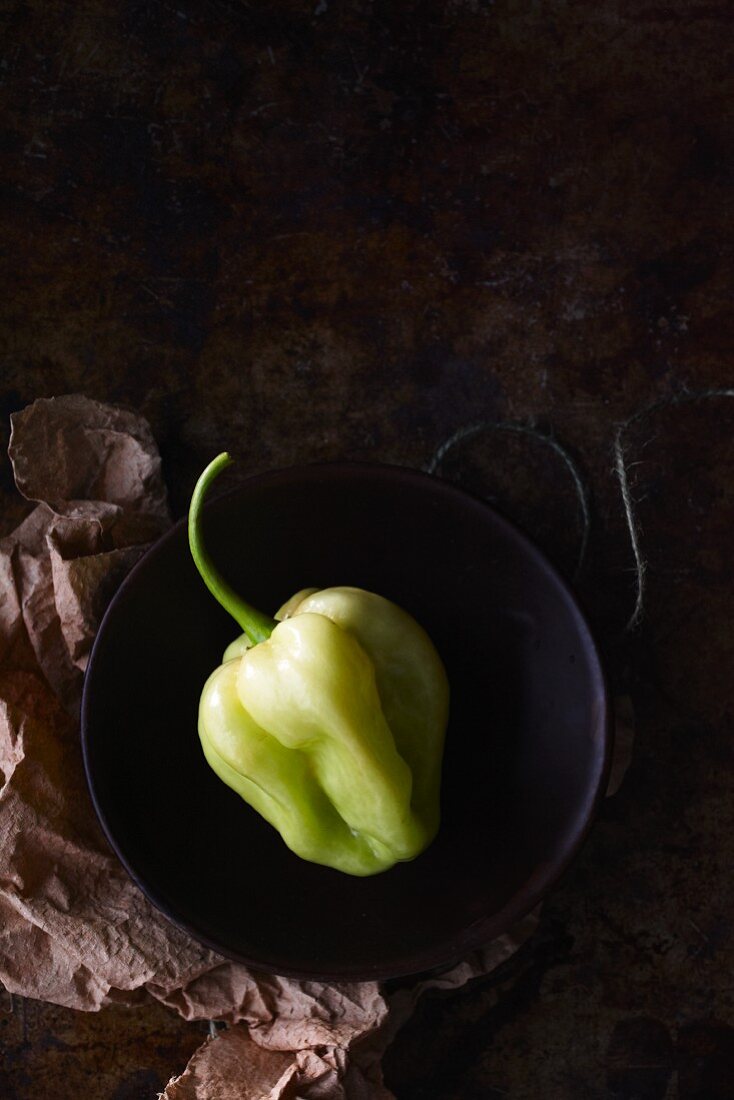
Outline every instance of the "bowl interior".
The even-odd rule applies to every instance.
[[[85,762],[95,805],[109,838],[129,871],[157,906],[205,943],[238,960],[280,973],[313,978],[372,978],[414,973],[448,963],[496,935],[531,907],[560,873],[584,835],[604,780],[607,746],[604,680],[588,629],[566,586],[533,545],[486,505],[434,478],[397,468],[348,465],[303,467],[255,478],[208,505],[204,515],[207,546],[226,577],[252,604],[271,612],[301,587],[349,584],[376,591],[408,609],[427,629],[446,664],[452,695],[442,791],[442,828],[434,843],[421,857],[372,878],[358,879],[300,860],[289,852],[275,831],[209,770],[201,751],[196,727],[199,692],[238,628],[206,591],[189,557],[184,523],[177,524],[138,564],[118,592],[100,629],[86,677],[82,721]]]

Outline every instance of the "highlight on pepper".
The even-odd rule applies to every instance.
[[[356,876],[369,876],[417,856],[431,843],[439,827],[441,767],[450,692],[444,666],[427,633],[408,613],[382,596],[354,587],[303,589],[288,600],[272,619],[245,602],[217,572],[201,540],[201,508],[210,484],[233,460],[223,452],[205,469],[195,487],[189,513],[189,544],[195,564],[212,594],[237,622],[243,633],[226,648],[222,663],[207,680],[200,699],[198,730],[205,757],[217,776],[276,828],[289,848],[301,858]]]

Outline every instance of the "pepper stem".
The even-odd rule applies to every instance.
[[[194,562],[208,589],[225,610],[235,619],[252,643],[256,644],[267,639],[277,624],[275,620],[257,610],[243,600],[219,574],[203,544],[201,529],[201,511],[205,496],[212,482],[221,471],[233,463],[233,458],[225,451],[219,455],[207,466],[198,479],[192,496],[188,518],[189,545]]]

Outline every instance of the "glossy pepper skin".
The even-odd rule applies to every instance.
[[[204,686],[199,709],[199,734],[206,759],[216,774],[278,830],[286,844],[300,857],[353,875],[370,876],[421,853],[438,830],[442,750],[448,714],[449,692],[444,666],[427,634],[408,613],[379,595],[349,586],[299,592],[280,609],[274,622],[260,615],[253,628],[246,614],[234,614],[246,631],[226,649],[223,660]],[[223,583],[206,560],[201,574],[220,600]],[[195,493],[192,509],[196,538],[191,540],[195,559],[202,557]],[[222,455],[203,473],[200,484],[228,463]]]

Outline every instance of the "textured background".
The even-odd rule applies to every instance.
[[[197,470],[218,448],[231,447],[249,472],[319,458],[375,459],[420,467],[459,429],[477,420],[533,426],[566,446],[591,493],[592,535],[578,586],[606,652],[615,688],[632,694],[639,726],[635,761],[621,794],[606,807],[584,853],[546,905],[540,935],[497,975],[457,995],[427,999],[388,1055],[387,1076],[399,1099],[722,1100],[734,1097],[732,740],[734,400],[709,397],[671,405],[669,399],[734,384],[731,233],[734,67],[730,3],[698,0],[387,2],[188,0],[32,0],[7,4],[0,73],[7,97],[3,118],[2,432],[10,412],[39,396],[75,391],[137,408],[153,423],[176,515],[183,511]],[[0,995],[0,1096],[148,1100],[202,1039],[205,1025],[184,1025],[159,1007],[114,1008],[92,1017]],[[533,534],[570,575],[582,536],[577,493],[559,454],[528,434],[487,431],[450,449],[442,472],[496,503]],[[622,632],[634,604],[634,563],[613,465],[614,430],[635,415],[624,437],[649,578],[645,624],[630,637]],[[1,468],[5,528],[22,514],[5,460]]]

